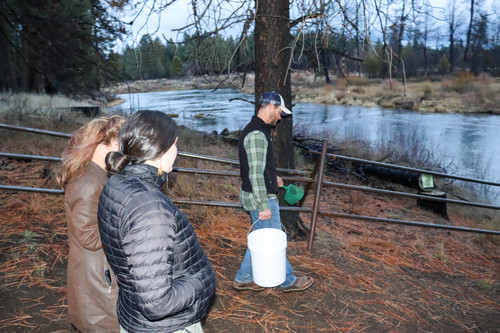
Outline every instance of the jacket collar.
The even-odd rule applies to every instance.
[[[152,184],[157,187],[159,187],[168,179],[168,175],[165,171],[160,178],[158,175],[158,168],[150,165],[144,164],[138,164],[134,165],[127,165],[121,173],[130,177],[135,177]]]
[[[93,161],[89,161],[87,168],[88,172],[95,176],[96,177],[100,180],[102,184],[104,184],[108,181],[109,177],[107,171],[103,169],[94,162]]]
[[[256,115],[253,115],[251,121],[257,124],[263,128],[269,131],[271,130],[271,126],[265,122],[263,122],[265,121]]]

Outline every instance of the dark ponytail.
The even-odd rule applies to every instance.
[[[177,126],[174,120],[164,113],[159,111],[141,110],[127,118],[120,131],[118,139],[119,151],[108,153],[106,157],[106,164],[107,170],[111,173],[116,173],[122,170],[129,164],[137,164],[149,160],[153,160],[164,154],[174,143],[176,139]]]

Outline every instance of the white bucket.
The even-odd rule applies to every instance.
[[[286,278],[286,250],[287,242],[286,233],[279,229],[269,228],[262,228],[249,233],[247,237],[248,247],[250,251],[253,277],[255,283],[263,287],[274,287],[283,283]]]

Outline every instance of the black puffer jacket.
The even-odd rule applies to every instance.
[[[98,222],[104,251],[115,274],[120,288],[117,307],[119,322],[128,332],[172,332],[183,328],[199,321],[207,312],[211,299],[215,292],[215,276],[210,264],[199,243],[192,226],[185,216],[159,189],[166,179],[166,174],[161,178],[157,176],[158,169],[148,165],[141,164],[128,166],[121,172],[112,176],[102,191],[98,211]]]

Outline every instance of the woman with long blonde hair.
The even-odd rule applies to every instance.
[[[87,124],[78,129],[74,134],[63,153],[61,166],[58,176],[58,180],[61,186],[65,191],[65,209],[68,226],[69,252],[67,276],[68,296],[68,310],[71,323],[81,332],[119,332],[119,328],[116,311],[116,303],[118,295],[118,287],[115,277],[110,268],[103,251],[97,221],[97,213],[99,197],[108,177],[105,167],[105,157],[108,152],[116,151],[118,134],[124,119],[116,115],[92,120]]]

